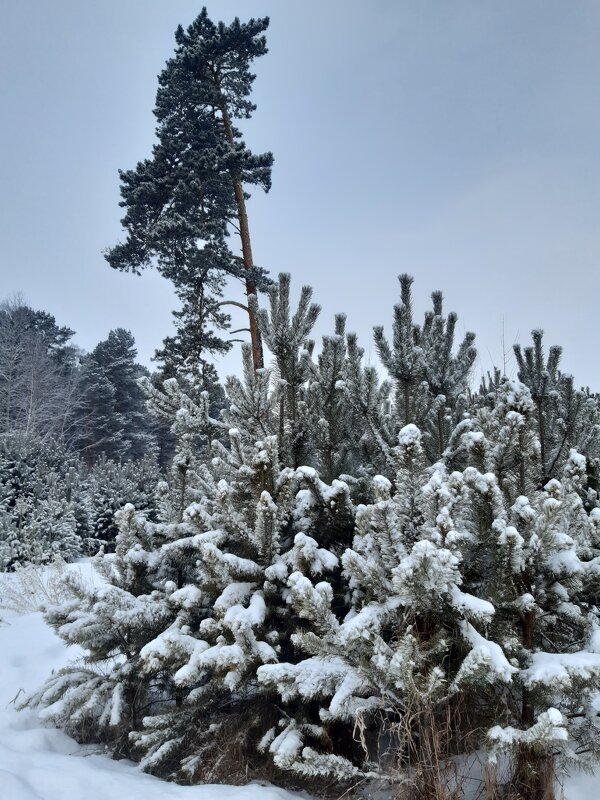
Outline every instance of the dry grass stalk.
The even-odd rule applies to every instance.
[[[21,566],[12,573],[4,574],[0,583],[0,608],[22,614],[36,612],[46,607],[60,602],[71,595],[63,581],[65,570],[65,562],[58,556],[53,563],[43,567],[30,564]]]

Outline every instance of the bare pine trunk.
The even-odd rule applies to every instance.
[[[244,193],[240,181],[235,181],[234,189],[238,212],[243,261],[245,269],[250,271],[253,265],[253,260]],[[251,339],[254,370],[262,368],[264,364],[261,338],[257,323],[256,316],[252,307],[248,305],[249,324]],[[256,295],[256,286],[254,281],[249,277],[245,280],[246,295]]]
[[[237,208],[237,212],[244,268],[250,272],[253,266],[253,258],[244,191],[241,182],[237,177],[232,175],[232,181]],[[253,308],[248,303],[248,312],[254,371],[264,366],[261,336]],[[220,108],[226,137],[230,145],[234,144],[233,131],[224,99]],[[256,295],[256,285],[252,277],[247,277],[245,282],[246,296]],[[219,80],[216,80],[217,88],[220,92]]]

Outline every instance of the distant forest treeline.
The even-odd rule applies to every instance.
[[[158,448],[160,440],[156,425],[146,410],[144,398],[136,379],[149,372],[137,363],[134,337],[130,332],[121,328],[114,330],[89,353],[85,353],[71,342],[75,332],[68,327],[59,325],[50,313],[33,309],[19,299],[2,302],[0,310],[0,435],[59,442],[69,450],[78,453],[90,466],[102,456],[117,460],[135,460]]]
[[[159,383],[170,374],[164,367],[152,375],[138,361],[133,334],[122,328],[114,329],[87,354],[73,343],[74,330],[60,325],[49,311],[35,310],[18,297],[0,304],[0,569],[10,569],[23,562],[45,562],[57,555],[70,558],[94,552],[102,545],[110,548],[115,536],[114,512],[131,499],[153,516],[155,486],[172,458],[174,442],[168,426],[147,412],[145,397],[137,382],[144,375]],[[211,371],[209,387],[217,413],[223,394]]]

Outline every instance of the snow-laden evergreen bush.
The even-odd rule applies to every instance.
[[[153,524],[131,504],[126,504],[114,514],[118,529],[115,554],[100,554],[94,562],[100,577],[91,585],[82,582],[77,573],[69,573],[64,577],[70,600],[49,610],[46,618],[66,642],[80,644],[88,653],[85,663],[57,672],[29,702],[47,706],[46,717],[82,741],[101,741],[110,743],[116,757],[130,754],[129,732],[140,727],[145,711],[170,699],[169,687],[162,676],[144,676],[140,654],[146,645],[164,632],[177,617],[179,606],[186,603],[172,591],[195,570],[187,551],[161,546],[177,539],[181,532],[177,522],[186,527],[182,512],[198,497],[189,478],[195,466],[191,446],[199,409],[187,407],[178,411],[174,425],[181,447],[173,464],[171,485],[160,482],[157,488],[164,524]],[[110,482],[103,483],[108,474],[119,467],[107,462],[100,465],[101,484],[110,498]]]
[[[87,652],[86,662],[53,677],[28,703],[47,706],[46,715],[84,739],[107,741],[116,753],[138,757],[144,769],[185,781],[243,778],[273,767],[291,780],[411,779],[425,795],[439,778],[441,762],[468,749],[486,751],[491,762],[502,753],[512,766],[514,787],[527,797],[541,796],[559,763],[587,764],[596,756],[597,692],[600,687],[598,596],[600,516],[594,463],[598,452],[597,397],[579,391],[537,352],[524,356],[519,381],[496,376],[473,393],[469,378],[475,355],[471,333],[454,349],[455,314],[444,317],[439,292],[421,327],[413,322],[409,278],[403,275],[391,345],[379,327],[374,335],[388,379],[364,364],[356,337],[346,333],[342,314],[316,356],[309,334],[319,311],[305,288],[292,315],[287,275],[271,288],[269,310],[256,310],[262,336],[274,355],[273,368],[254,370],[250,349],[244,349],[242,377],[227,380],[227,406],[218,419],[210,417],[207,395],[193,402],[172,379],[160,390],[145,380],[150,408],[170,424],[177,443],[170,481],[157,486],[158,522],[130,504],[119,511],[115,554],[97,562],[106,583],[93,589],[72,586],[78,599],[48,612],[48,620],[67,642],[78,642]]]
[[[116,556],[98,563],[109,584],[89,591],[73,585],[77,600],[48,614],[49,621],[67,641],[82,644],[89,652],[88,665],[55,677],[32,701],[48,705],[63,696],[55,721],[80,736],[110,739],[118,753],[128,752],[131,746],[146,768],[189,780],[214,771],[223,736],[238,740],[240,747],[252,747],[252,739],[262,738],[265,713],[274,697],[259,686],[256,675],[259,665],[274,662],[289,649],[294,623],[288,611],[286,578],[301,566],[312,578],[332,572],[338,565],[337,556],[349,542],[353,525],[353,507],[348,486],[343,481],[322,482],[313,466],[292,466],[301,443],[296,423],[306,404],[300,395],[305,389],[296,374],[308,370],[300,336],[294,349],[281,352],[274,381],[269,370],[253,371],[250,350],[244,350],[244,380],[230,379],[227,386],[229,405],[224,421],[210,419],[208,396],[198,405],[182,393],[174,379],[166,382],[161,392],[145,381],[150,407],[160,416],[170,418],[177,443],[170,483],[157,486],[160,521],[155,523],[129,505],[119,511]],[[272,315],[260,315],[264,333],[275,337],[296,324],[307,334],[317,313],[306,290],[293,321],[285,308],[289,298],[286,276],[272,292]],[[199,464],[194,448],[200,433],[212,443],[211,459]],[[293,400],[287,383],[296,373]],[[318,529],[322,547],[309,535]],[[228,447],[220,441],[227,432]]]
[[[591,603],[590,589],[597,581],[598,508],[589,516],[580,497],[585,483],[585,459],[572,450],[560,480],[552,480],[542,489],[510,500],[495,475],[472,466],[450,473],[442,462],[425,468],[421,433],[411,424],[401,431],[396,455],[398,468],[394,484],[381,475],[374,480],[377,502],[357,508],[355,542],[342,556],[343,576],[352,593],[351,610],[342,618],[334,613],[329,585],[294,572],[289,580],[292,607],[309,625],[293,635],[293,642],[306,658],[259,668],[259,682],[278,690],[283,703],[313,708],[318,699],[318,719],[289,718],[285,730],[295,737],[293,753],[285,740],[283,757],[278,751],[279,739],[270,744],[276,761],[303,774],[369,774],[387,754],[366,747],[358,764],[315,746],[310,725],[338,723],[369,724],[369,718],[392,733],[404,714],[415,714],[415,731],[420,713],[437,709],[444,716],[448,703],[461,702],[466,708],[460,724],[485,732],[483,741],[494,758],[499,750],[511,748],[518,752],[522,773],[518,778],[528,786],[537,762],[533,754],[561,755],[583,765],[597,752],[594,702],[600,685],[600,656],[597,643],[598,609]],[[400,761],[410,753],[395,752]]]
[[[43,564],[53,561],[56,555],[70,561],[82,554],[87,527],[82,497],[75,484],[78,460],[56,442],[7,436],[0,444],[0,571],[6,571],[24,563]]]
[[[135,461],[114,461],[101,456],[85,476],[83,490],[87,507],[89,532],[97,547],[103,545],[106,551],[113,551],[118,529],[116,513],[128,503],[133,504],[138,511],[145,512],[151,519],[155,519],[156,488],[160,475],[155,459],[150,455]]]

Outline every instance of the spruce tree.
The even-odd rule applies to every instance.
[[[90,468],[103,453],[113,458],[121,458],[126,452],[122,422],[115,414],[115,389],[100,363],[92,353],[83,358],[80,379],[80,388],[77,412],[77,425],[76,446]]]
[[[92,465],[101,454],[112,459],[139,459],[153,448],[153,437],[143,394],[137,381],[145,371],[136,362],[135,342],[130,332],[119,328],[110,332],[106,340],[100,342],[84,360],[82,370],[79,406],[78,445],[88,464]]]

